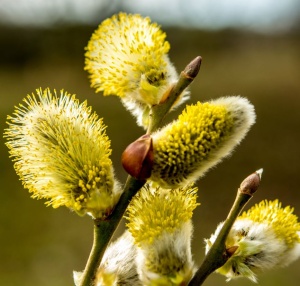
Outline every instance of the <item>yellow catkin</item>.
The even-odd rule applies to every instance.
[[[134,197],[128,208],[126,217],[128,221],[127,225],[129,230],[134,238],[137,245],[142,245],[140,243],[151,244],[165,232],[171,233],[181,228],[181,225],[191,219],[193,211],[198,204],[196,203],[197,195],[197,188],[193,188],[189,186],[185,188],[169,190],[163,190],[159,188],[154,189],[144,188]]]
[[[221,106],[208,103],[203,103],[198,102],[196,105],[188,106],[186,109],[173,124],[169,125],[166,129],[161,131],[162,135],[156,140],[154,140],[154,163],[152,179],[156,179],[163,180],[171,186],[178,184],[183,181],[193,173],[208,160],[212,152],[218,149],[220,145],[224,142],[231,133],[234,123],[233,118],[225,106]]]
[[[281,204],[278,200],[270,201],[264,200],[254,206],[240,216],[239,219],[248,219],[258,223],[264,223],[271,226],[277,237],[285,242],[289,248],[294,247],[295,243],[300,242],[300,238],[297,232],[300,232],[300,224],[298,221],[298,217],[293,213],[293,209],[289,206],[282,208]]]
[[[156,23],[152,23],[148,17],[144,18],[137,14],[130,14],[120,13],[102,22],[92,36],[86,48],[86,54],[85,69],[90,73],[91,85],[96,88],[97,93],[102,91],[104,95],[116,95],[122,97],[140,88],[141,75],[148,81],[142,88],[146,90],[152,87],[154,88],[164,84],[167,76],[167,66],[166,55],[170,48],[169,42],[165,41],[166,35]]]
[[[25,104],[16,107],[14,115],[8,117],[8,127],[5,132],[5,137],[9,140],[6,144],[10,150],[10,155],[14,158],[16,171],[25,186],[32,194],[32,198],[47,199],[46,204],[56,208],[64,205],[81,214],[89,213],[95,217],[105,216],[111,210],[118,199],[119,195],[114,193],[114,183],[112,163],[109,157],[111,153],[110,142],[105,132],[106,127],[101,119],[88,107],[86,102],[80,104],[76,97],[62,91],[59,97],[56,92],[52,93],[49,89],[42,90],[38,89],[37,96],[33,94],[24,99]]]

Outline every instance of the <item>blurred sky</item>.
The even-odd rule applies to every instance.
[[[185,26],[206,29],[218,29],[231,27],[244,28],[261,32],[285,32],[291,29],[298,29],[300,24],[300,0],[294,0],[187,0],[88,0],[0,0],[0,23],[9,25],[12,24],[26,26],[45,26],[64,23],[73,24],[79,23],[90,24],[99,23],[102,19],[117,11],[123,11],[148,15],[154,20],[165,26]]]

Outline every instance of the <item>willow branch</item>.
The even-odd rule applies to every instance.
[[[152,107],[150,113],[150,123],[148,127],[147,134],[151,134],[153,132],[158,129],[165,116],[173,106],[176,101],[184,90],[191,84],[197,75],[200,69],[202,58],[198,56],[186,66],[186,67],[181,73],[177,82],[170,91],[168,95],[164,97],[163,101],[159,104]]]
[[[252,197],[258,188],[260,183],[261,176],[262,170],[259,170],[246,178],[241,184],[238,190],[236,198],[234,203],[215,241],[211,247],[205,258],[203,262],[188,285],[191,286],[197,286],[202,285],[208,276],[217,269],[225,264],[232,254],[227,253],[225,243],[230,230],[236,219],[246,204]]]
[[[128,205],[133,197],[138,191],[145,183],[145,180],[137,180],[133,177],[129,176],[125,185],[123,194],[121,195],[120,199],[111,215],[104,220],[94,220],[94,237],[92,249],[84,271],[82,277],[80,286],[89,286],[93,285],[96,275],[98,268],[100,264],[106,248],[114,232],[118,226]]]
[[[80,286],[92,286],[94,283],[97,271],[102,259],[107,246],[112,236],[119,224],[131,200],[139,190],[147,181],[143,179],[137,179],[129,175],[124,188],[124,191],[119,201],[111,215],[104,220],[94,220],[94,239],[92,249],[84,271],[81,280]],[[201,61],[201,57],[197,57],[188,65],[180,75],[179,80],[171,90],[166,99],[161,103],[152,108],[150,116],[150,124],[147,133],[149,134],[157,129],[165,116],[183,91],[194,79],[199,72]]]

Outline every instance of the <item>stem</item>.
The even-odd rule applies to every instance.
[[[150,122],[148,127],[147,134],[151,134],[153,132],[158,129],[158,128],[165,116],[169,111],[183,91],[190,85],[199,72],[202,59],[200,56],[198,56],[186,66],[186,68],[181,73],[179,79],[170,91],[165,100],[159,104],[152,107],[150,113]]]
[[[262,170],[259,170],[247,177],[241,184],[238,190],[236,198],[234,203],[215,241],[211,247],[204,260],[202,264],[199,268],[194,276],[188,285],[191,286],[195,286],[202,285],[208,276],[217,269],[224,265],[230,256],[226,251],[226,246],[225,242],[233,224],[240,213],[246,204],[257,190],[260,183],[261,176]]]
[[[93,286],[97,271],[106,248],[114,232],[118,226],[131,200],[138,191],[146,182],[146,180],[139,180],[132,177],[128,176],[123,192],[118,203],[110,216],[105,219],[107,220],[94,220],[94,239],[92,249],[89,258],[82,276],[80,286]],[[201,61],[201,57],[197,57],[190,63],[180,75],[180,77],[178,81],[167,96],[165,100],[152,108],[151,113],[150,124],[147,133],[149,134],[157,129],[166,114],[171,108],[184,89],[191,83],[199,72]]]
[[[220,267],[225,264],[229,257],[226,253],[226,249],[225,242],[228,234],[235,220],[245,205],[252,196],[238,192],[237,196],[228,216],[223,225],[223,226],[214,243],[211,247],[204,260],[202,264],[199,268],[194,276],[188,285],[191,286],[202,285],[202,284],[210,274]]]
[[[126,209],[132,198],[145,183],[147,181],[141,180],[137,180],[129,175],[125,185],[123,194],[121,195],[120,199],[113,212],[109,217],[104,220],[94,219],[94,237],[92,249],[89,257],[84,271],[82,277],[80,286],[92,286],[99,266],[106,248],[113,234],[120,222]]]
[[[99,266],[106,247],[109,241],[108,237],[107,237],[113,230],[112,228],[111,230],[111,225],[106,221],[100,221],[96,219],[94,221],[94,237],[92,249],[85,268],[81,282],[81,286],[88,286],[93,285],[92,283],[95,277],[98,266]]]

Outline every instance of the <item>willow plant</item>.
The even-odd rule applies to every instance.
[[[200,267],[194,262],[191,247],[193,228],[192,218],[194,209],[198,206],[196,181],[211,168],[228,156],[243,139],[256,119],[254,107],[248,99],[238,96],[230,96],[186,106],[179,117],[166,126],[163,120],[168,113],[189,99],[188,87],[198,74],[201,63],[200,56],[191,61],[179,75],[167,55],[171,45],[166,41],[166,35],[156,23],[139,15],[120,13],[102,22],[92,36],[86,47],[85,68],[90,76],[91,86],[104,95],[116,95],[133,115],[145,133],[127,146],[122,156],[122,163],[129,176],[124,186],[118,182],[112,165],[110,141],[105,131],[106,125],[86,102],[80,103],[74,95],[49,89],[39,89],[24,99],[24,103],[19,105],[12,116],[8,116],[8,126],[4,135],[16,171],[24,185],[35,199],[46,199],[46,204],[55,207],[65,206],[80,215],[90,215],[94,223],[94,243],[85,268],[82,272],[74,270],[74,283],[78,286],[149,285],[201,285],[211,273],[217,272],[231,279],[244,276],[255,282],[260,271],[287,265],[300,256],[300,224],[291,207],[282,207],[279,201],[263,201],[246,212],[241,211],[260,186],[262,169],[251,174],[241,183],[235,200],[225,221],[220,224],[210,238],[205,240],[206,256]],[[127,229],[115,242],[110,241],[123,216],[127,221]]]

